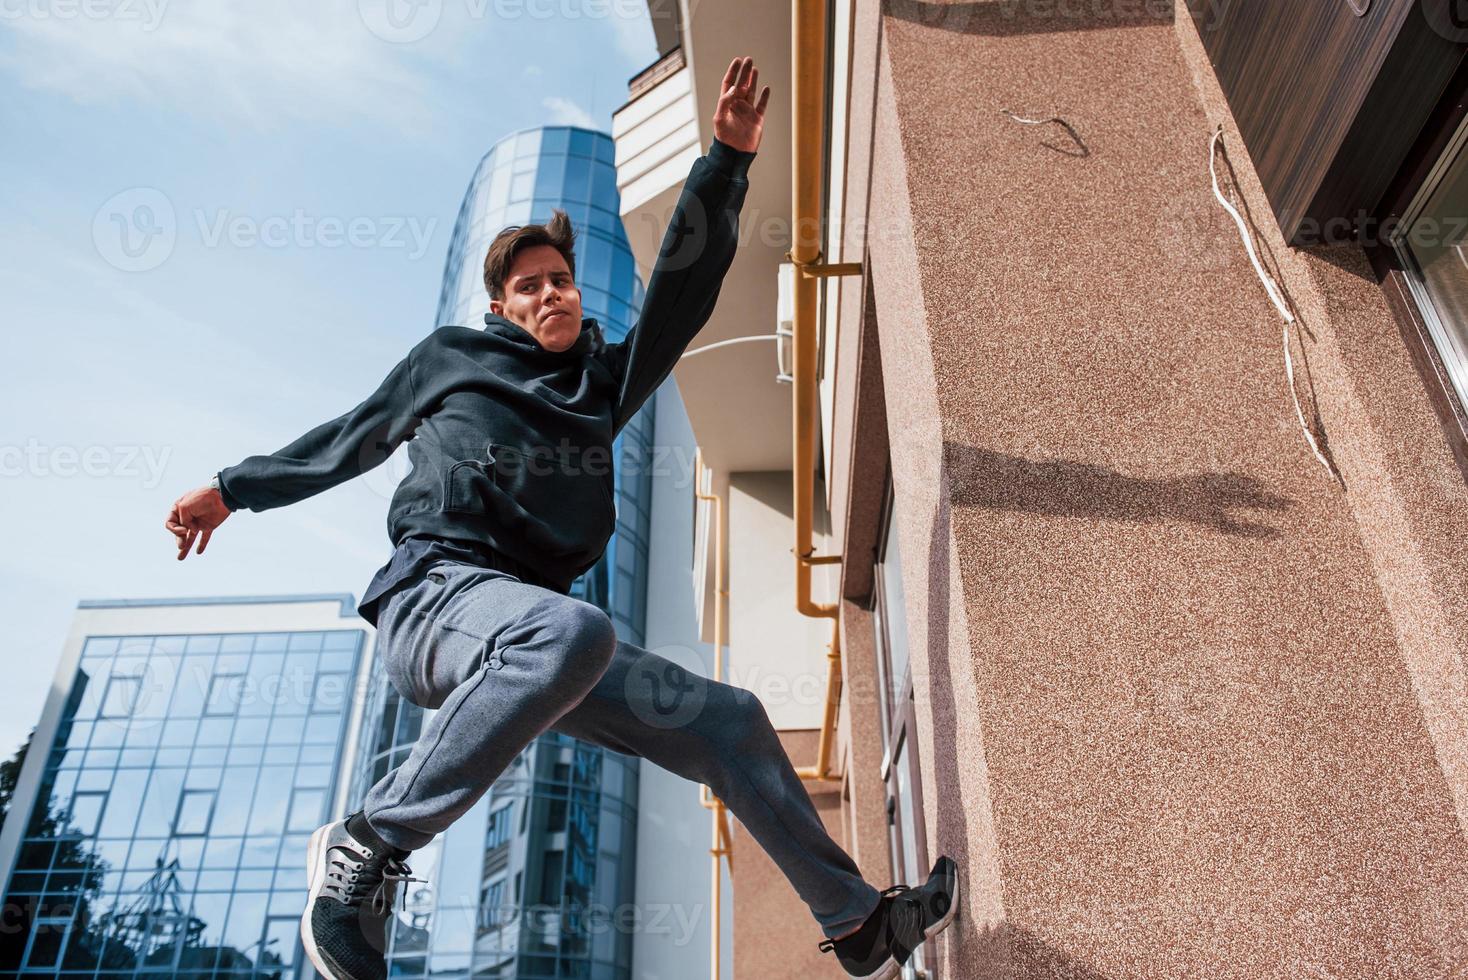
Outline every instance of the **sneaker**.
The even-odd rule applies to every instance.
[[[388,971],[385,957],[388,926],[398,882],[425,880],[411,877],[411,869],[402,861],[410,852],[386,845],[359,812],[316,829],[310,840],[307,858],[309,896],[301,920],[301,934],[306,955],[319,972],[329,980],[384,980]]]
[[[857,931],[839,939],[825,939],[818,944],[822,951],[833,951],[847,975],[865,980],[890,980],[898,975],[915,950],[922,942],[946,928],[956,915],[959,902],[957,866],[951,858],[942,855],[935,864],[926,883],[916,888],[897,884],[882,892],[878,906]]]

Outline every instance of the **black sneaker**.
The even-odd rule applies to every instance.
[[[402,861],[410,852],[386,845],[359,812],[316,829],[310,840],[307,858],[309,897],[301,921],[301,934],[306,955],[319,972],[329,980],[385,980],[387,969],[385,956],[388,927],[398,882],[425,880],[411,877],[411,869]]]
[[[959,901],[957,866],[951,858],[942,855],[935,864],[926,883],[916,889],[905,885],[895,885],[883,891],[879,905],[857,931],[843,938],[822,940],[818,947],[823,951],[834,951],[840,964],[848,975],[863,980],[888,980],[897,976],[914,951],[922,942],[946,928],[956,915]]]

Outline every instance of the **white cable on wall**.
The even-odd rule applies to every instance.
[[[1290,348],[1290,324],[1296,320],[1276,282],[1268,275],[1259,258],[1246,223],[1238,211],[1223,195],[1219,184],[1216,167],[1217,148],[1223,137],[1223,130],[1220,125],[1211,140],[1209,166],[1214,196],[1234,220],[1256,273],[1263,284],[1270,299],[1284,320],[1283,335],[1283,347],[1287,381],[1299,424],[1314,456],[1334,476],[1335,469],[1319,449],[1317,442],[1306,421],[1298,397]]]
[[[774,333],[767,335],[757,335],[734,338],[706,345],[684,353],[680,359],[690,357],[700,353],[727,345],[751,341],[768,340],[776,340],[780,337]]]

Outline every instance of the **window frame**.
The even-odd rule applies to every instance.
[[[1468,407],[1455,389],[1409,278],[1412,274],[1389,239],[1393,236],[1371,235],[1358,228],[1364,250],[1401,333],[1404,344],[1461,475],[1468,483]],[[1376,229],[1399,227],[1450,150],[1461,127],[1468,121],[1468,59],[1464,60],[1443,92],[1437,106],[1370,217]]]
[[[880,774],[884,789],[888,854],[894,882],[921,885],[930,866],[924,805],[921,755],[916,737],[916,715],[911,655],[907,658],[902,679],[896,687],[895,708],[887,704],[891,663],[890,641],[887,632],[890,616],[885,612],[889,602],[883,569],[887,559],[887,546],[895,517],[895,494],[890,464],[884,478],[883,500],[874,556],[871,607],[879,685],[879,725],[884,743]],[[905,775],[908,786],[907,802],[911,815],[913,832],[912,849],[918,867],[907,869],[901,823],[897,816],[901,794],[900,775]],[[936,965],[924,957],[920,948],[904,967],[903,977],[920,976],[937,980]]]

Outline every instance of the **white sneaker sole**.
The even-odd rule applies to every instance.
[[[349,976],[338,970],[324,958],[315,941],[310,926],[315,902],[321,891],[325,876],[321,869],[322,843],[334,822],[317,829],[310,838],[307,854],[308,896],[301,920],[300,932],[305,953],[313,966],[321,976],[331,980],[353,980]]]

